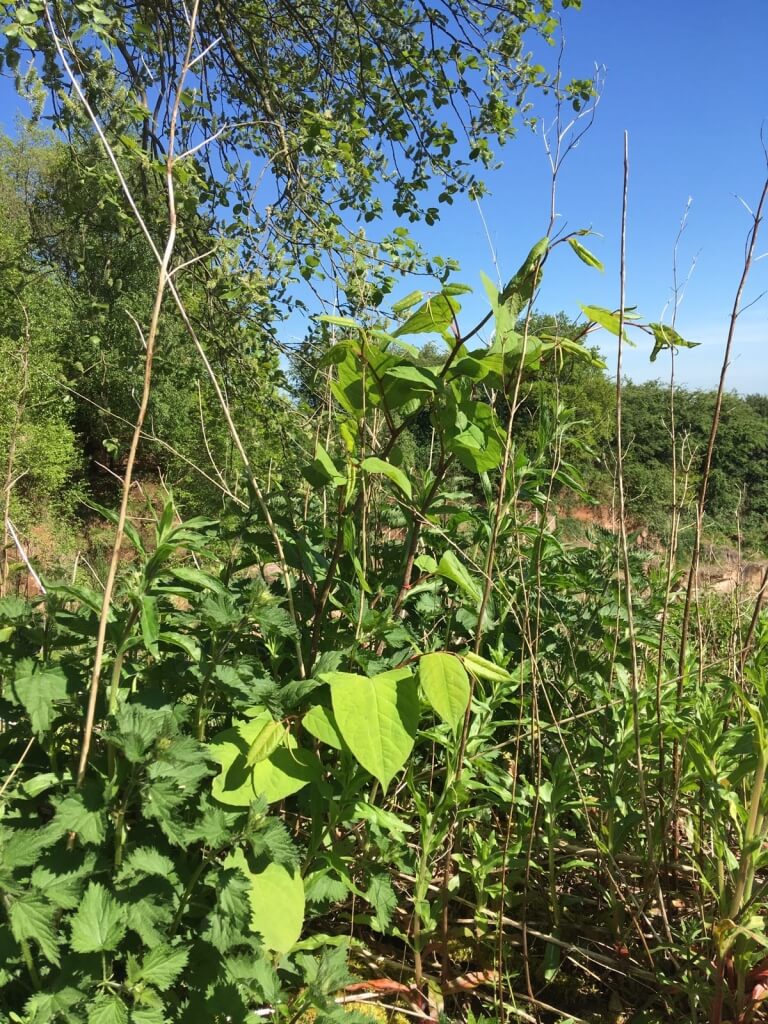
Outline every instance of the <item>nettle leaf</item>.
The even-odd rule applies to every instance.
[[[60,836],[60,831],[50,828],[22,829],[11,830],[4,828],[0,828],[0,861],[4,868],[26,867],[34,865],[39,858],[42,851],[56,842]]]
[[[161,876],[173,884],[178,880],[173,861],[152,847],[139,847],[128,854],[123,863],[118,877],[122,881],[129,881],[138,877]]]
[[[412,673],[407,669],[387,672],[371,677],[339,672],[327,673],[321,678],[330,684],[334,715],[342,737],[359,763],[377,779],[385,789],[405,763],[414,745],[419,715],[418,691]]]
[[[251,872],[243,852],[238,850],[228,858],[227,864],[237,867],[246,877],[250,884],[249,898],[251,910],[250,930],[260,934],[265,945],[270,949],[280,953],[286,953],[293,947],[300,937],[304,919],[305,907],[304,885],[299,871],[291,871],[282,865],[270,864],[262,871],[257,873]]]
[[[69,1021],[77,1019],[70,1015],[70,1011],[85,999],[85,994],[71,986],[65,986],[57,991],[36,993],[26,1003],[25,1010],[33,1024],[46,1024],[50,1021],[63,1019]]]
[[[13,687],[14,696],[22,705],[29,716],[32,729],[39,737],[49,731],[56,716],[56,704],[65,700],[67,696],[67,680],[61,668],[50,668],[40,669],[31,658],[25,658],[17,663]]]
[[[460,661],[455,656],[445,653],[424,654],[419,662],[419,680],[429,703],[441,718],[455,731],[459,724],[463,721],[470,698],[470,685],[468,676]]]
[[[102,884],[91,882],[76,913],[72,919],[71,947],[77,952],[82,953],[102,952],[114,950],[123,939],[126,929],[124,910],[105,888]]]
[[[34,941],[48,961],[54,964],[59,965],[58,945],[53,924],[55,907],[38,896],[30,893],[26,893],[12,900],[8,906],[8,916],[13,936],[19,942],[27,940]]]
[[[149,951],[141,963],[140,974],[141,980],[161,991],[169,989],[186,965],[189,955],[187,949],[162,944]]]
[[[361,464],[361,468],[369,473],[384,475],[394,483],[406,496],[410,500],[412,496],[412,490],[411,483],[405,472],[397,467],[377,457],[368,457]]]
[[[142,1008],[133,1008],[131,1015],[131,1024],[167,1024],[167,1020],[163,1007],[144,1007]]]
[[[57,874],[43,867],[37,867],[32,873],[30,880],[32,885],[43,894],[48,901],[58,908],[65,910],[73,910],[79,905],[84,881],[76,873],[62,874]]]
[[[55,825],[63,833],[76,833],[83,844],[97,844],[103,841],[106,831],[106,814],[100,792],[89,786],[83,791],[67,796],[58,806],[55,819]]]
[[[173,919],[174,909],[170,901],[162,899],[159,893],[156,891],[144,898],[137,899],[133,893],[129,893],[129,901],[125,905],[126,922],[127,928],[136,933],[141,939],[144,944],[151,947],[163,941],[167,927]]]
[[[376,917],[374,927],[381,931],[386,931],[390,925],[394,911],[397,905],[397,897],[395,893],[389,876],[385,874],[378,874],[373,877],[365,894],[365,898],[374,908]]]
[[[89,1007],[88,1014],[88,1024],[128,1024],[129,1016],[129,1010],[125,1003],[117,996],[98,997]]]

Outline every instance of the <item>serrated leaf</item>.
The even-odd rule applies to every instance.
[[[94,1002],[90,1004],[88,1012],[88,1024],[128,1024],[129,1012],[124,1002],[117,996],[96,997]]]
[[[67,1021],[74,1019],[68,1013],[85,998],[85,994],[71,986],[65,986],[57,991],[36,993],[26,1003],[25,1010],[32,1024],[47,1024],[48,1021],[61,1019],[62,1014]]]
[[[419,662],[419,680],[429,703],[437,713],[454,731],[464,719],[470,696],[470,683],[466,672],[460,661],[455,656],[445,653],[433,653],[422,656]]]
[[[17,941],[34,941],[48,961],[54,964],[59,965],[58,945],[53,924],[55,907],[33,893],[24,893],[23,895],[11,901],[7,909],[12,934]]]
[[[171,859],[152,847],[140,847],[133,850],[125,857],[118,876],[121,881],[141,877],[159,876],[167,879],[172,883],[177,882],[177,877],[173,862]]]
[[[395,893],[389,876],[385,874],[378,874],[373,877],[365,894],[365,898],[374,907],[376,918],[374,926],[381,931],[386,931],[389,927],[395,909],[397,905],[397,897]]]
[[[72,920],[71,946],[76,952],[83,953],[101,952],[115,950],[125,935],[126,927],[123,909],[101,883],[91,882],[83,898],[81,905]]]
[[[87,844],[97,844],[103,841],[106,831],[106,813],[99,795],[93,788],[81,792],[77,792],[65,798],[57,807],[55,823],[62,833],[76,833],[81,842]]]
[[[14,694],[29,716],[32,729],[40,737],[49,731],[56,716],[56,704],[67,699],[67,683],[63,672],[58,668],[38,669],[32,659],[26,658],[17,663],[13,687]]]
[[[322,678],[330,684],[334,715],[341,735],[355,757],[364,768],[377,778],[385,790],[394,776],[404,765],[413,747],[418,723],[419,707],[417,685],[409,670],[384,673],[371,677],[335,672],[325,674]]]
[[[179,947],[172,947],[166,943],[156,947],[146,954],[141,965],[141,977],[143,981],[153,986],[160,991],[166,991],[171,986],[187,964],[189,955],[186,949]]]

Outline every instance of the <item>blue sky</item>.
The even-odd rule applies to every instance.
[[[676,368],[681,381],[695,387],[715,387],[750,219],[736,195],[755,205],[767,170],[759,136],[763,124],[768,142],[768,80],[764,72],[768,22],[768,0],[641,0],[583,0],[582,11],[564,11],[565,76],[589,77],[597,63],[606,67],[605,85],[593,127],[564,165],[559,186],[558,209],[568,229],[590,227],[601,236],[584,240],[606,266],[602,274],[581,264],[565,246],[551,260],[539,302],[540,309],[578,315],[579,303],[617,307],[619,300],[618,260],[624,130],[629,133],[630,175],[627,251],[627,301],[651,321],[660,318],[671,296],[673,244],[689,197],[692,203],[678,258],[679,276],[686,278],[693,260],[697,262],[677,318],[679,332],[702,347],[681,352]],[[475,204],[463,199],[444,211],[440,225],[415,232],[430,252],[458,258],[463,268],[459,278],[477,289],[465,302],[464,323],[469,326],[486,311],[478,271],[495,275],[485,221],[503,278],[510,276],[546,227],[548,217],[549,171],[541,137],[522,129],[502,154],[503,167],[488,178],[491,194],[482,200],[482,218]],[[768,392],[768,297],[742,314],[728,384],[741,392]],[[640,336],[640,348],[625,352],[625,372],[635,380],[668,375],[668,357],[649,364],[650,345]],[[12,129],[17,101],[10,82],[0,78],[0,122]],[[768,256],[754,266],[746,298],[747,303],[768,288]],[[615,362],[615,348],[606,335],[595,335],[611,365]],[[551,68],[558,53],[545,47],[539,59]],[[537,98],[537,111],[548,124],[552,112]],[[768,223],[757,252],[768,252]]]
[[[590,227],[604,237],[584,240],[606,265],[603,275],[582,264],[563,246],[550,265],[539,303],[541,309],[577,314],[579,303],[617,307],[619,300],[619,247],[624,131],[629,132],[630,172],[627,254],[627,301],[649,319],[659,319],[671,295],[673,246],[689,196],[692,202],[678,257],[679,275],[685,279],[695,257],[696,265],[678,315],[678,331],[702,347],[681,352],[676,362],[679,379],[693,387],[717,385],[730,310],[740,274],[749,217],[736,195],[755,207],[767,171],[759,134],[764,121],[768,143],[768,79],[765,73],[765,48],[768,37],[768,0],[739,0],[726,4],[709,0],[584,0],[582,11],[565,11],[565,76],[588,76],[595,63],[606,65],[606,82],[594,125],[563,167],[557,208],[570,229]],[[482,207],[503,276],[508,277],[546,228],[548,216],[548,167],[541,139],[522,130],[503,154],[504,167],[490,178],[491,196],[483,200]],[[462,281],[475,285],[478,269],[493,272],[488,240],[476,207],[467,201],[447,210],[439,227],[421,235],[431,250],[457,256],[463,265]],[[768,392],[768,301],[766,297],[742,315],[728,385],[742,392]],[[669,359],[648,363],[649,343],[625,354],[625,371],[635,380],[668,375]],[[746,298],[747,303],[768,287],[768,257],[755,264]],[[615,349],[604,334],[595,336],[610,362],[615,362]],[[768,222],[757,252],[768,252]],[[541,60],[551,65],[557,53],[546,49]]]

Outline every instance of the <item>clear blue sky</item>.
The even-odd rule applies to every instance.
[[[629,133],[630,175],[627,251],[627,301],[649,319],[658,319],[671,294],[673,245],[689,196],[693,202],[679,252],[678,271],[684,279],[695,256],[696,266],[678,315],[678,331],[702,348],[682,351],[676,363],[679,378],[693,387],[716,386],[728,319],[741,268],[749,217],[736,195],[755,207],[767,170],[760,140],[762,126],[768,143],[768,0],[584,0],[582,11],[565,11],[565,76],[588,76],[595,63],[606,65],[606,83],[593,128],[564,165],[557,206],[569,228],[591,227],[604,237],[584,240],[606,265],[603,275],[583,265],[564,246],[550,265],[539,305],[544,310],[577,313],[579,303],[617,307],[619,300],[618,264],[624,130]],[[504,277],[511,275],[531,244],[544,233],[548,217],[548,167],[541,140],[522,130],[503,155],[504,167],[490,179],[492,194],[481,203]],[[742,392],[768,392],[768,296],[742,314],[728,385]],[[437,232],[424,236],[431,249],[456,255],[461,261],[467,283],[475,284],[477,268],[492,270],[488,241],[476,209],[467,202],[447,213]],[[655,364],[648,363],[649,344],[625,354],[626,372],[636,380],[668,375],[669,360],[661,355]],[[746,298],[747,303],[768,288],[768,257],[755,264]],[[615,365],[615,349],[603,332],[595,338]],[[768,252],[768,219],[757,252]],[[557,54],[547,49],[541,58],[551,64]]]
[[[630,162],[627,298],[648,319],[659,319],[670,296],[673,245],[689,196],[693,202],[679,254],[679,272],[685,278],[695,256],[697,264],[677,319],[679,332],[702,346],[679,354],[678,378],[694,387],[716,385],[733,296],[738,280],[749,218],[735,195],[754,206],[767,171],[759,137],[763,124],[768,143],[768,73],[765,69],[768,38],[768,0],[583,0],[582,11],[565,11],[565,76],[589,77],[596,63],[606,67],[605,87],[594,126],[563,167],[557,207],[569,229],[591,227],[603,237],[584,240],[606,265],[603,275],[583,265],[564,246],[549,265],[539,308],[577,315],[579,303],[617,307],[619,299],[618,262],[624,130],[629,132]],[[507,278],[546,228],[548,217],[548,167],[541,139],[523,129],[502,155],[503,167],[489,178],[492,193],[481,205],[503,276]],[[494,273],[488,241],[478,209],[467,200],[446,209],[438,227],[417,232],[428,250],[460,259],[461,279],[478,290],[465,304],[467,326],[486,311],[477,272]],[[743,392],[768,391],[768,297],[742,314],[728,386]],[[649,344],[626,352],[625,371],[636,380],[668,374],[668,358],[648,363]],[[0,121],[11,130],[17,104],[10,81],[0,78]],[[768,288],[768,257],[754,265],[746,301]],[[604,334],[595,336],[610,363],[615,360],[615,348]],[[557,53],[545,47],[540,60],[551,68]],[[768,252],[768,222],[757,252]],[[538,112],[547,120],[546,101],[538,101]]]

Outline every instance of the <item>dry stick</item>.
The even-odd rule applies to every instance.
[[[739,675],[743,676],[745,666],[747,658],[751,650],[755,632],[759,619],[768,585],[768,566],[764,572],[759,590],[755,600],[750,624],[739,655]]]
[[[753,262],[764,207],[768,193],[768,176],[765,181],[747,239],[744,263],[733,303],[708,443],[705,456],[697,503],[694,542],[687,584],[681,629],[676,700],[676,712],[679,712],[683,694],[689,628],[694,594],[697,584],[702,538],[704,511],[713,454],[718,431],[727,374],[743,295]],[[679,787],[681,764],[679,743],[676,738],[673,751],[673,789],[676,793]]]
[[[675,365],[675,345],[670,343],[670,422],[669,429],[672,446],[672,510],[667,558],[664,599],[660,622],[656,676],[656,708],[658,735],[658,792],[660,804],[663,808],[665,756],[665,750],[662,723],[662,685],[666,631],[669,612],[672,580],[676,559],[681,512],[678,506],[678,460],[675,398],[676,394]],[[673,249],[673,303],[671,328],[675,331],[678,312],[682,297],[678,281],[678,251],[681,238],[686,227],[691,204],[689,197],[679,228]],[[689,281],[695,265],[695,259],[688,274]],[[662,835],[662,850],[664,850],[664,839]]]
[[[626,291],[626,241],[629,171],[628,132],[624,132],[624,161],[620,251],[620,296],[618,342],[616,373],[616,441],[617,479],[619,503],[619,528],[627,613],[627,622],[631,654],[631,687],[633,711],[633,726],[636,754],[639,793],[645,820],[647,843],[651,843],[649,814],[641,749],[638,690],[639,684],[639,674],[633,606],[632,584],[626,523],[626,511],[623,472],[622,405],[622,365]]]
[[[291,617],[297,627],[295,645],[299,676],[304,679],[306,673],[302,654],[298,619],[293,598],[293,589],[282,542],[233,419],[230,407],[213,368],[187,312],[186,308],[173,280],[169,275],[165,285],[173,298],[186,329],[210,379],[220,406],[231,438],[243,463],[249,485],[263,515],[277,552]],[[77,95],[91,122],[108,159],[114,170],[132,213],[159,264],[163,258],[141,214],[112,148],[66,57],[54,27],[48,4],[46,4],[46,16],[57,53]]]
[[[22,305],[25,321],[25,343],[21,354],[22,380],[15,404],[13,425],[11,429],[3,495],[3,529],[2,543],[3,561],[0,573],[0,597],[5,596],[9,570],[8,563],[9,532],[11,496],[14,485],[14,470],[17,441],[25,408],[28,387],[30,328],[29,318],[26,308]]]
[[[128,454],[112,554],[107,575],[98,627],[96,647],[77,775],[77,787],[81,786],[86,774],[95,718],[110,608],[118,569],[127,516],[133,470],[151,393],[153,360],[162,304],[169,279],[169,270],[176,239],[177,229],[173,172],[175,133],[180,101],[191,53],[198,10],[199,0],[195,0],[191,15],[186,58],[178,83],[169,131],[169,144],[165,170],[169,225],[167,240],[161,261],[155,298],[146,339],[145,365],[141,400]],[[54,27],[48,14],[51,31]]]

